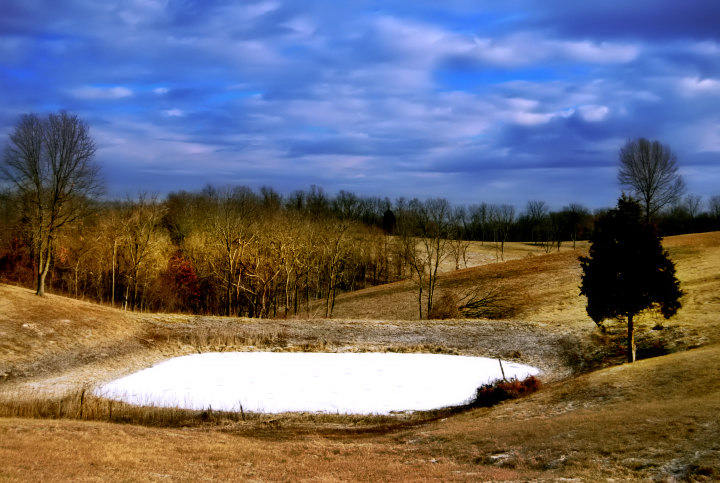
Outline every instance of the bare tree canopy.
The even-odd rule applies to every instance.
[[[684,191],[685,187],[682,177],[678,173],[677,158],[668,145],[664,145],[657,141],[650,141],[644,138],[639,138],[635,140],[630,140],[619,150],[620,168],[618,174],[618,181],[621,186],[629,188],[642,202],[646,220],[649,220],[665,206],[678,200]]]
[[[102,188],[97,165],[92,162],[97,148],[89,134],[89,126],[75,115],[63,111],[41,118],[34,114],[23,115],[9,136],[9,142],[4,153],[4,161],[1,168],[3,176],[17,188],[22,210],[30,225],[37,270],[37,295],[43,295],[45,279],[49,269],[54,242],[60,230],[84,216],[88,211],[89,201],[100,194]]]

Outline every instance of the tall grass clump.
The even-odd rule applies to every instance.
[[[170,343],[178,343],[193,346],[199,351],[224,350],[247,346],[268,348],[283,347],[287,346],[287,330],[283,328],[277,329],[252,329],[220,325],[216,326],[203,326],[197,327],[189,325],[165,326],[157,325],[146,330],[145,338],[153,342]]]
[[[191,426],[203,424],[219,424],[225,422],[234,422],[257,416],[242,412],[216,411],[211,409],[193,410],[169,407],[137,406],[114,400],[95,396],[90,389],[83,389],[56,398],[38,395],[21,397],[3,397],[0,401],[0,417],[12,417],[46,419],[70,419],[113,422],[165,427],[180,426]]]
[[[83,389],[60,396],[5,394],[0,397],[0,417],[14,418],[97,421],[155,427],[208,427],[215,426],[241,428],[249,430],[288,428],[309,428],[313,430],[326,425],[336,429],[344,427],[346,431],[359,432],[381,432],[414,425],[439,418],[436,413],[448,415],[441,411],[432,411],[392,415],[367,415],[301,412],[276,414],[246,411],[239,405],[237,411],[219,411],[211,408],[199,409],[189,409],[148,405],[135,405],[111,399],[95,396],[90,389]]]

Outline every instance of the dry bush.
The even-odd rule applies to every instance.
[[[484,284],[473,287],[466,291],[460,299],[458,310],[463,317],[470,318],[504,319],[511,318],[517,313],[517,308],[499,286],[488,286]]]
[[[460,317],[459,303],[456,295],[452,292],[447,291],[442,293],[434,303],[428,317],[430,319],[455,319]]]
[[[490,407],[502,401],[509,399],[514,399],[528,395],[538,391],[541,387],[541,381],[534,376],[530,376],[521,381],[516,379],[497,381],[484,385],[477,389],[476,397],[471,405],[477,407]]]
[[[465,290],[459,295],[457,290],[444,290],[434,303],[428,318],[438,320],[465,318],[476,319],[508,319],[517,314],[517,304],[510,300],[500,287],[483,283]]]

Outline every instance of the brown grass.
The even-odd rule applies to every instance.
[[[638,334],[639,353],[648,359],[622,366],[624,335],[621,324],[609,324],[608,332],[602,335],[584,313],[584,300],[578,296],[580,250],[517,258],[506,263],[478,266],[444,275],[443,290],[460,290],[477,282],[501,286],[517,307],[513,320],[469,320],[417,321],[406,311],[415,310],[412,287],[399,283],[339,297],[336,319],[265,321],[155,314],[133,314],[59,297],[37,298],[27,290],[0,285],[0,374],[0,411],[20,417],[0,417],[0,480],[156,481],[171,478],[179,480],[384,480],[449,481],[562,479],[677,480],[708,481],[720,479],[719,409],[720,404],[720,232],[668,238],[665,243],[675,261],[685,294],[683,310],[670,322],[643,316]],[[383,350],[441,352],[509,358],[540,366],[545,387],[534,395],[490,408],[402,416],[372,417],[299,414],[275,415],[243,415],[133,407],[83,395],[83,388],[178,354],[209,350],[319,350],[339,351]]]

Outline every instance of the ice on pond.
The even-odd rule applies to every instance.
[[[233,411],[243,410],[269,413],[292,412],[320,412],[354,414],[387,414],[395,411],[426,410],[464,404],[473,398],[477,387],[503,377],[498,360],[489,358],[433,354],[381,353],[294,353],[272,352],[234,352],[230,353],[205,353],[173,358],[149,368],[106,384],[95,391],[96,395],[124,401],[131,404]],[[531,366],[502,361],[506,378],[522,379],[540,372]]]

